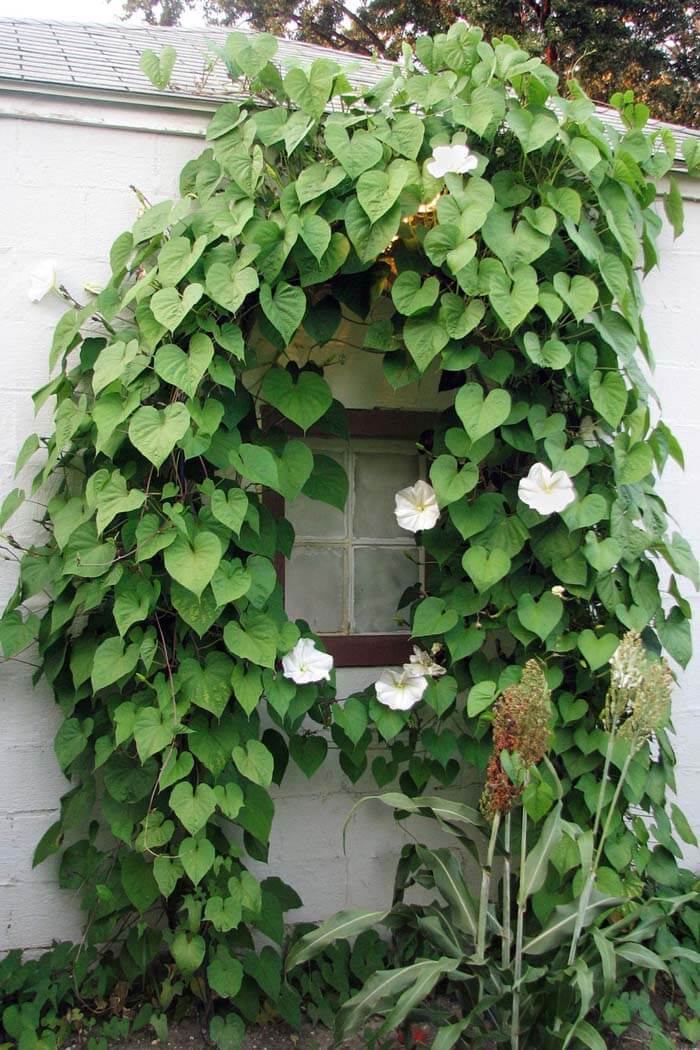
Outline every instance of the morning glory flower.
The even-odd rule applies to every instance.
[[[426,481],[420,480],[413,485],[403,489],[395,494],[395,515],[397,523],[401,528],[414,533],[423,530],[432,528],[439,519],[440,511],[434,489]]]
[[[35,303],[41,301],[46,295],[57,287],[56,263],[54,260],[44,260],[34,266],[30,274],[30,280],[28,290],[28,298]]]
[[[330,679],[330,674],[333,667],[333,658],[328,654],[317,650],[313,639],[305,637],[299,640],[291,651],[282,658],[283,675],[297,684],[304,684]]]
[[[434,661],[431,653],[414,646],[412,654],[409,659],[409,662],[403,665],[403,669],[405,674],[416,677],[438,677],[446,674],[446,669]]]
[[[375,690],[378,701],[393,710],[408,710],[420,702],[428,686],[427,678],[420,675],[409,674],[404,670],[399,671],[391,669],[386,669],[381,674],[375,684]]]
[[[522,502],[542,515],[546,516],[556,512],[561,512],[576,499],[576,495],[572,480],[563,470],[552,472],[544,463],[534,463],[527,476],[521,479],[518,488],[518,495]]]
[[[428,162],[427,167],[429,174],[438,179],[443,178],[447,173],[464,174],[474,170],[478,165],[478,158],[472,154],[467,146],[459,144],[448,146],[437,146],[433,149],[432,160]]]

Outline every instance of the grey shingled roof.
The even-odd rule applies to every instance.
[[[72,89],[74,93],[103,92],[117,96],[151,97],[212,102],[237,93],[220,61],[212,65],[213,53],[206,42],[221,46],[231,30],[217,28],[189,29],[10,18],[0,18],[0,85],[43,86]],[[331,58],[340,64],[353,84],[370,86],[391,72],[394,63],[309,44],[278,38],[277,60],[285,70],[294,65],[308,66],[317,57]],[[147,48],[159,53],[166,44],[174,46],[178,54],[171,85],[165,90],[156,89],[139,69],[141,52]],[[677,158],[682,160],[681,143],[684,138],[700,137],[700,131],[658,121],[650,121],[651,126],[670,128],[677,139]],[[621,129],[622,123],[618,113],[606,106],[598,106],[598,115],[608,124]]]
[[[121,25],[89,24],[0,17],[0,80],[18,81],[111,91],[135,95],[178,96],[182,98],[217,99],[235,92],[221,61],[206,73],[215,55],[206,44],[208,40],[221,47],[231,30],[218,28],[190,29]],[[372,85],[392,70],[392,63],[317,46],[278,38],[277,60],[285,69],[295,65],[308,65],[318,57],[331,58],[343,66],[350,80],[356,85]],[[162,91],[154,87],[139,68],[140,54],[147,48],[159,53],[166,44],[174,46],[178,54],[171,86]]]

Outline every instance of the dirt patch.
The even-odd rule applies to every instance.
[[[323,1027],[304,1024],[300,1032],[293,1032],[285,1025],[269,1025],[257,1027],[249,1031],[243,1044],[243,1050],[332,1050],[335,1046],[331,1033]],[[113,1050],[152,1050],[157,1047],[161,1050],[198,1050],[207,1045],[202,1026],[195,1022],[184,1022],[170,1027],[167,1043],[159,1043],[152,1035],[143,1034],[133,1037],[124,1043],[113,1044]],[[366,1050],[365,1041],[358,1037],[342,1044],[344,1050]]]

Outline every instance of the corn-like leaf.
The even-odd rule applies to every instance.
[[[355,936],[380,924],[388,916],[388,911],[370,911],[365,909],[354,908],[341,911],[299,940],[292,948],[287,958],[287,970],[291,969],[311,959],[336,940]]]

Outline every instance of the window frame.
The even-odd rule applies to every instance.
[[[406,662],[412,650],[410,634],[318,634],[328,652],[333,656],[336,668],[372,667],[398,665]],[[417,441],[424,432],[434,429],[436,413],[408,409],[346,409],[349,438],[367,438]],[[265,425],[278,426],[286,432],[302,438],[330,438],[338,436],[323,430],[322,425],[315,425],[305,434],[297,426],[269,407],[265,412]],[[266,489],[263,501],[276,518],[285,517],[285,501],[282,495]],[[280,553],[275,558],[275,567],[284,596],[286,557]]]

